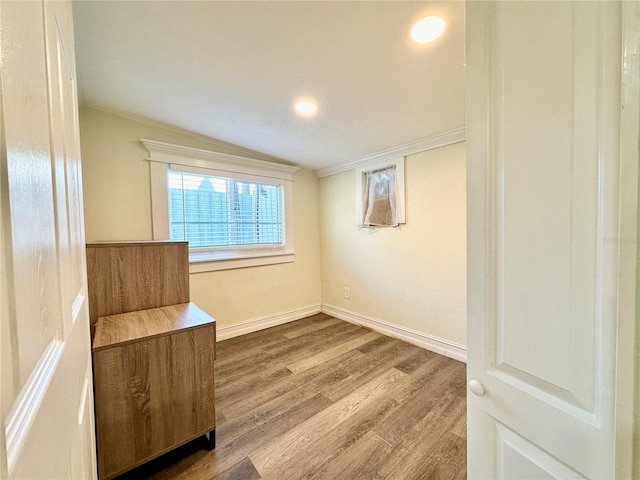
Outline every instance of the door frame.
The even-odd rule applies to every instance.
[[[640,239],[638,203],[638,195],[640,190],[638,165],[640,156],[640,6],[637,2],[622,2],[622,17],[621,48],[622,52],[620,138],[620,175],[621,181],[619,189],[620,213],[620,236],[618,240],[619,255],[618,326],[617,344],[618,355],[616,391],[617,405],[615,420],[616,436],[616,478],[632,478],[640,473],[640,453],[634,458],[634,451],[640,448],[640,383],[635,379],[640,379],[640,329],[636,325],[639,313],[637,303],[640,298],[638,278],[638,258],[640,254]]]

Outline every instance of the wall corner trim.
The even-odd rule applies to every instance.
[[[465,346],[385,321],[369,317],[329,304],[316,304],[297,309],[264,316],[217,328],[217,342],[287,323],[320,313],[324,313],[344,321],[369,328],[382,334],[390,336],[459,361],[466,363],[467,359],[467,350]]]
[[[417,346],[465,363],[467,360],[467,350],[465,346],[414,330],[388,322],[359,314],[330,304],[322,304],[322,312],[345,321],[369,328],[380,333],[402,340]]]
[[[463,126],[458,128],[427,137],[396,146],[357,158],[353,160],[322,168],[315,170],[315,173],[318,178],[329,176],[348,171],[361,167],[366,167],[369,163],[387,160],[402,157],[464,141],[466,140],[466,127]]]
[[[289,311],[263,316],[233,324],[228,326],[218,327],[216,333],[217,342],[257,331],[287,323],[320,313],[322,310],[320,304],[316,304]]]

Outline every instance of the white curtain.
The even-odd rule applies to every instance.
[[[365,178],[362,203],[365,214],[363,224],[365,226],[398,226],[398,218],[396,204],[396,166],[386,168],[365,173]]]

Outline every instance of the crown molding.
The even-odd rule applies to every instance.
[[[466,127],[462,127],[444,132],[377,152],[346,162],[315,170],[315,173],[318,178],[329,176],[367,166],[370,163],[392,159],[409,155],[436,148],[460,142],[465,141],[466,137]]]

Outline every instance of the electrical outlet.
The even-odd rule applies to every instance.
[[[350,288],[348,287],[344,287],[344,298],[349,299],[350,299]]]

